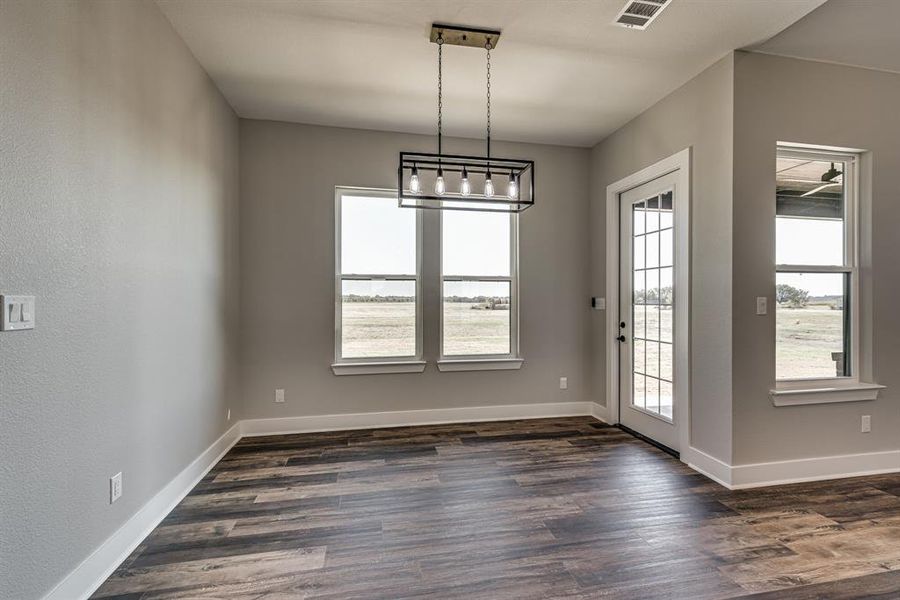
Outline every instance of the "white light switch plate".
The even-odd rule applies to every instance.
[[[278,403],[284,403],[285,401],[285,390],[283,389],[276,389],[275,392],[275,402]]]
[[[756,315],[767,315],[767,297],[756,297]]]
[[[117,500],[121,497],[122,493],[122,473],[120,472],[110,478],[110,504],[114,503]]]
[[[35,323],[35,296],[2,295],[2,315],[0,315],[0,331],[10,331],[34,329]]]

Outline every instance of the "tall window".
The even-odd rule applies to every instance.
[[[483,212],[441,211],[442,229],[442,317],[441,356],[448,359],[471,358],[514,358],[518,356],[517,215]]]
[[[858,155],[788,148],[778,148],[776,167],[776,377],[781,380],[794,379],[819,379],[856,376],[857,353],[856,334],[857,259],[855,227],[858,191],[857,176]]]
[[[336,192],[336,215],[335,330],[335,358],[338,363],[404,361],[420,359],[422,354],[421,331],[421,285],[420,260],[421,218],[420,211],[398,208],[395,192],[339,188]]]

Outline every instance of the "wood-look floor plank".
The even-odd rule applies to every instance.
[[[127,600],[212,599],[262,600],[416,598],[713,600],[742,597],[794,599],[900,598],[900,476],[887,475],[741,491],[727,491],[656,448],[590,418],[576,417],[252,437],[239,441],[94,595]]]

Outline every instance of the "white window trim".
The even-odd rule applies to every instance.
[[[341,208],[343,197],[375,197],[397,199],[397,191],[386,189],[336,186],[335,191],[335,245],[334,298],[335,303],[334,324],[335,329],[334,344],[334,354],[335,362],[331,365],[334,375],[361,375],[391,373],[422,373],[427,365],[423,358],[423,296],[422,275],[423,253],[423,210],[416,211],[416,273],[403,275],[365,274],[342,274],[341,255]],[[342,346],[342,279],[377,280],[399,280],[404,281],[415,280],[416,296],[416,351],[414,356],[357,358],[343,358],[341,354]]]
[[[769,394],[774,406],[788,406],[874,400],[883,386],[866,380],[866,375],[871,373],[871,350],[867,339],[871,334],[870,330],[863,331],[863,319],[865,311],[871,311],[871,303],[863,297],[860,265],[869,256],[860,240],[870,229],[868,218],[870,204],[868,178],[860,175],[868,173],[864,152],[860,150],[826,147],[818,148],[807,145],[780,142],[777,146],[777,157],[821,160],[831,162],[841,162],[845,164],[844,264],[840,266],[800,265],[775,265],[775,272],[849,273],[850,298],[848,303],[850,312],[850,375],[820,378],[791,378],[777,379]]]
[[[519,225],[518,214],[510,212],[510,276],[479,276],[445,275],[443,268],[443,211],[439,211],[438,233],[440,290],[439,323],[439,357],[437,364],[439,371],[471,371],[494,370],[511,370],[520,369],[524,361],[520,356],[519,341],[520,298],[519,289]],[[510,281],[510,352],[506,354],[468,355],[444,355],[443,301],[444,295],[444,285],[445,281]]]

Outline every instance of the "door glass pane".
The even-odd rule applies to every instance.
[[[633,234],[638,235],[642,234],[646,231],[645,226],[645,206],[644,202],[639,202],[633,205]]]
[[[660,384],[659,398],[660,406],[660,414],[669,419],[673,419],[673,384],[669,382],[661,381]]]
[[[646,254],[645,261],[648,268],[658,267],[660,263],[659,245],[660,233],[658,232],[654,232],[646,234]]]
[[[674,223],[673,214],[673,193],[670,191],[661,195],[660,200],[660,228],[663,229],[673,227]]]
[[[660,270],[659,293],[659,305],[673,306],[673,268],[669,267]]]
[[[776,265],[826,265],[839,266],[844,264],[844,234],[845,190],[844,179],[845,163],[841,162],[795,159],[779,157],[776,163]]]
[[[443,352],[444,356],[461,355],[508,355],[511,351],[511,340],[510,281],[445,281],[443,303]]]
[[[635,236],[633,243],[633,268],[637,270],[645,268],[645,235]]]
[[[346,358],[394,357],[407,357],[416,355],[416,281],[373,281],[343,280],[342,285],[341,328],[341,357]]]
[[[667,229],[660,232],[660,256],[659,265],[662,267],[671,267],[674,263],[673,254],[674,250],[673,235],[673,229]]]
[[[646,404],[645,406],[646,410],[656,413],[659,413],[659,380],[648,376],[646,379]]]
[[[642,270],[633,272],[633,295],[635,304],[644,304],[646,295],[645,284],[645,272]]]
[[[644,307],[646,312],[646,328],[645,339],[652,340],[660,340],[660,310],[658,306],[654,305],[648,305]]]
[[[650,269],[645,272],[645,283],[646,287],[645,300],[646,303],[655,305],[659,303],[659,293],[660,273],[660,269]]]
[[[673,346],[669,343],[662,343],[660,346],[660,378],[670,382],[673,380]]]
[[[646,314],[646,305],[635,305],[633,308],[633,338],[646,338],[646,330],[645,326],[646,320],[645,314]]]
[[[645,383],[646,379],[644,375],[634,372],[633,397],[633,405],[643,408],[645,407],[645,393],[646,385]]]
[[[777,273],[776,279],[776,378],[825,378],[849,375],[849,357],[845,353],[848,330],[845,292],[849,275],[844,273]]]
[[[646,341],[646,369],[645,374],[649,376],[658,377],[660,376],[660,343],[655,341]]]
[[[643,340],[635,340],[634,345],[633,366],[635,372],[646,374],[646,342]]]
[[[659,228],[659,201],[658,197],[654,197],[647,200],[647,216],[646,231],[649,232],[657,231]]]

